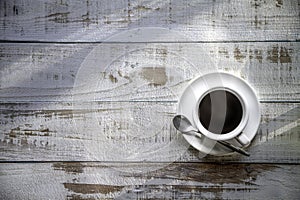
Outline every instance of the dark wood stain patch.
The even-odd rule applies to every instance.
[[[72,200],[96,200],[99,198],[88,197],[84,197],[78,194],[71,194],[66,196],[68,197],[65,199]]]
[[[112,193],[120,191],[125,187],[123,186],[108,185],[98,184],[89,184],[71,183],[63,183],[64,187],[68,190],[76,193],[85,194],[93,194],[97,193],[106,194]]]
[[[56,163],[55,163],[51,166],[55,169],[53,170],[61,170],[67,172],[65,173],[70,173],[74,174],[83,173],[85,165],[81,164],[83,163],[77,162],[58,162]]]
[[[264,172],[276,169],[276,165],[270,164],[231,164],[209,163],[205,164],[201,163],[182,163],[178,164],[174,163],[159,171],[151,172],[145,176],[150,179],[154,178],[167,179],[173,179],[185,181],[192,181],[204,183],[208,183],[221,185],[228,184],[234,184],[243,185],[246,187],[244,189],[250,190],[259,188],[259,185],[257,185],[256,180],[259,175]],[[134,176],[138,177],[142,174],[137,174],[133,175],[131,174],[127,176]],[[217,190],[221,191],[227,189],[225,188],[221,187]],[[211,188],[216,192],[216,188]],[[204,189],[200,187],[199,190],[203,190]],[[186,188],[186,190],[190,190],[190,188]]]

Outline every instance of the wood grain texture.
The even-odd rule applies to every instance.
[[[199,1],[146,1],[124,0],[112,1],[107,0],[99,2],[95,0],[79,1],[81,0],[71,1],[66,0],[58,1],[34,1],[30,0],[22,1],[14,1],[4,0],[0,2],[0,39],[5,40],[29,41],[63,41],[70,42],[85,41],[90,42],[99,41],[103,41],[115,34],[131,29],[145,27],[162,27],[175,31],[180,32],[188,38],[182,41],[245,41],[288,40],[292,41],[299,40],[299,30],[300,26],[299,11],[299,3],[297,0],[281,1],[268,1],[250,0],[246,1],[214,0],[207,1],[203,0]],[[133,34],[131,38],[126,37],[122,42],[137,41],[145,41],[145,38],[138,31]],[[172,41],[172,37],[154,32],[154,36],[152,41]],[[147,37],[146,42],[150,42]]]
[[[130,162],[134,161],[165,162],[181,161],[186,162],[192,161],[203,162],[225,161],[230,162],[283,163],[300,163],[299,121],[300,107],[298,103],[261,103],[262,116],[261,125],[257,135],[248,150],[252,155],[248,158],[238,155],[219,157],[209,156],[205,158],[195,150],[191,148],[171,124],[172,117],[176,112],[177,103],[167,102],[105,102],[93,104],[89,103],[82,104],[75,107],[71,104],[65,103],[19,103],[1,104],[0,129],[1,148],[0,153],[0,159],[4,161],[107,161]],[[151,152],[161,152],[161,154],[151,154]]]
[[[71,101],[75,100],[86,101],[168,101],[177,101],[180,95],[191,79],[199,75],[220,70],[231,72],[247,81],[256,91],[260,100],[298,101],[300,97],[299,82],[300,78],[299,67],[299,56],[300,45],[296,42],[283,42],[263,43],[228,43],[206,44],[164,44],[160,43],[154,44],[61,44],[57,45],[49,44],[0,44],[0,101],[4,102],[33,101]]]
[[[0,184],[2,189],[0,195],[1,199],[115,199],[229,199],[297,199],[300,194],[299,180],[300,176],[299,165],[247,164],[222,164],[214,163],[209,164],[191,163],[173,163],[159,170],[145,174],[140,174],[132,172],[124,172],[123,168],[132,169],[138,168],[142,165],[138,163],[125,164],[119,163],[102,164],[104,163],[60,162],[55,163],[28,163],[0,164],[1,173],[0,176]]]

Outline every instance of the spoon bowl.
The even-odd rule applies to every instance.
[[[198,130],[192,126],[191,122],[183,115],[176,115],[173,119],[173,123],[175,127],[175,128],[181,132],[186,133],[191,131],[198,132]]]

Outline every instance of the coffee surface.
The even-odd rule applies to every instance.
[[[209,93],[204,97],[200,103],[198,113],[201,124],[208,130],[213,133],[218,134],[225,134],[230,132],[234,130],[240,123],[242,119],[243,114],[243,110],[242,105],[239,99],[235,95],[228,91],[222,90],[216,90]]]

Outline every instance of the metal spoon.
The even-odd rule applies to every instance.
[[[173,123],[176,129],[183,133],[183,134],[192,135],[196,136],[200,138],[202,137],[201,133],[197,129],[193,127],[190,121],[183,115],[176,115],[173,119]],[[246,156],[250,156],[250,154],[248,152],[225,141],[217,141],[218,143],[223,145],[232,150]]]
[[[190,121],[183,115],[176,115],[173,119],[173,123],[176,129],[185,134],[188,134],[198,136],[200,139],[202,136],[197,129],[193,127]]]

